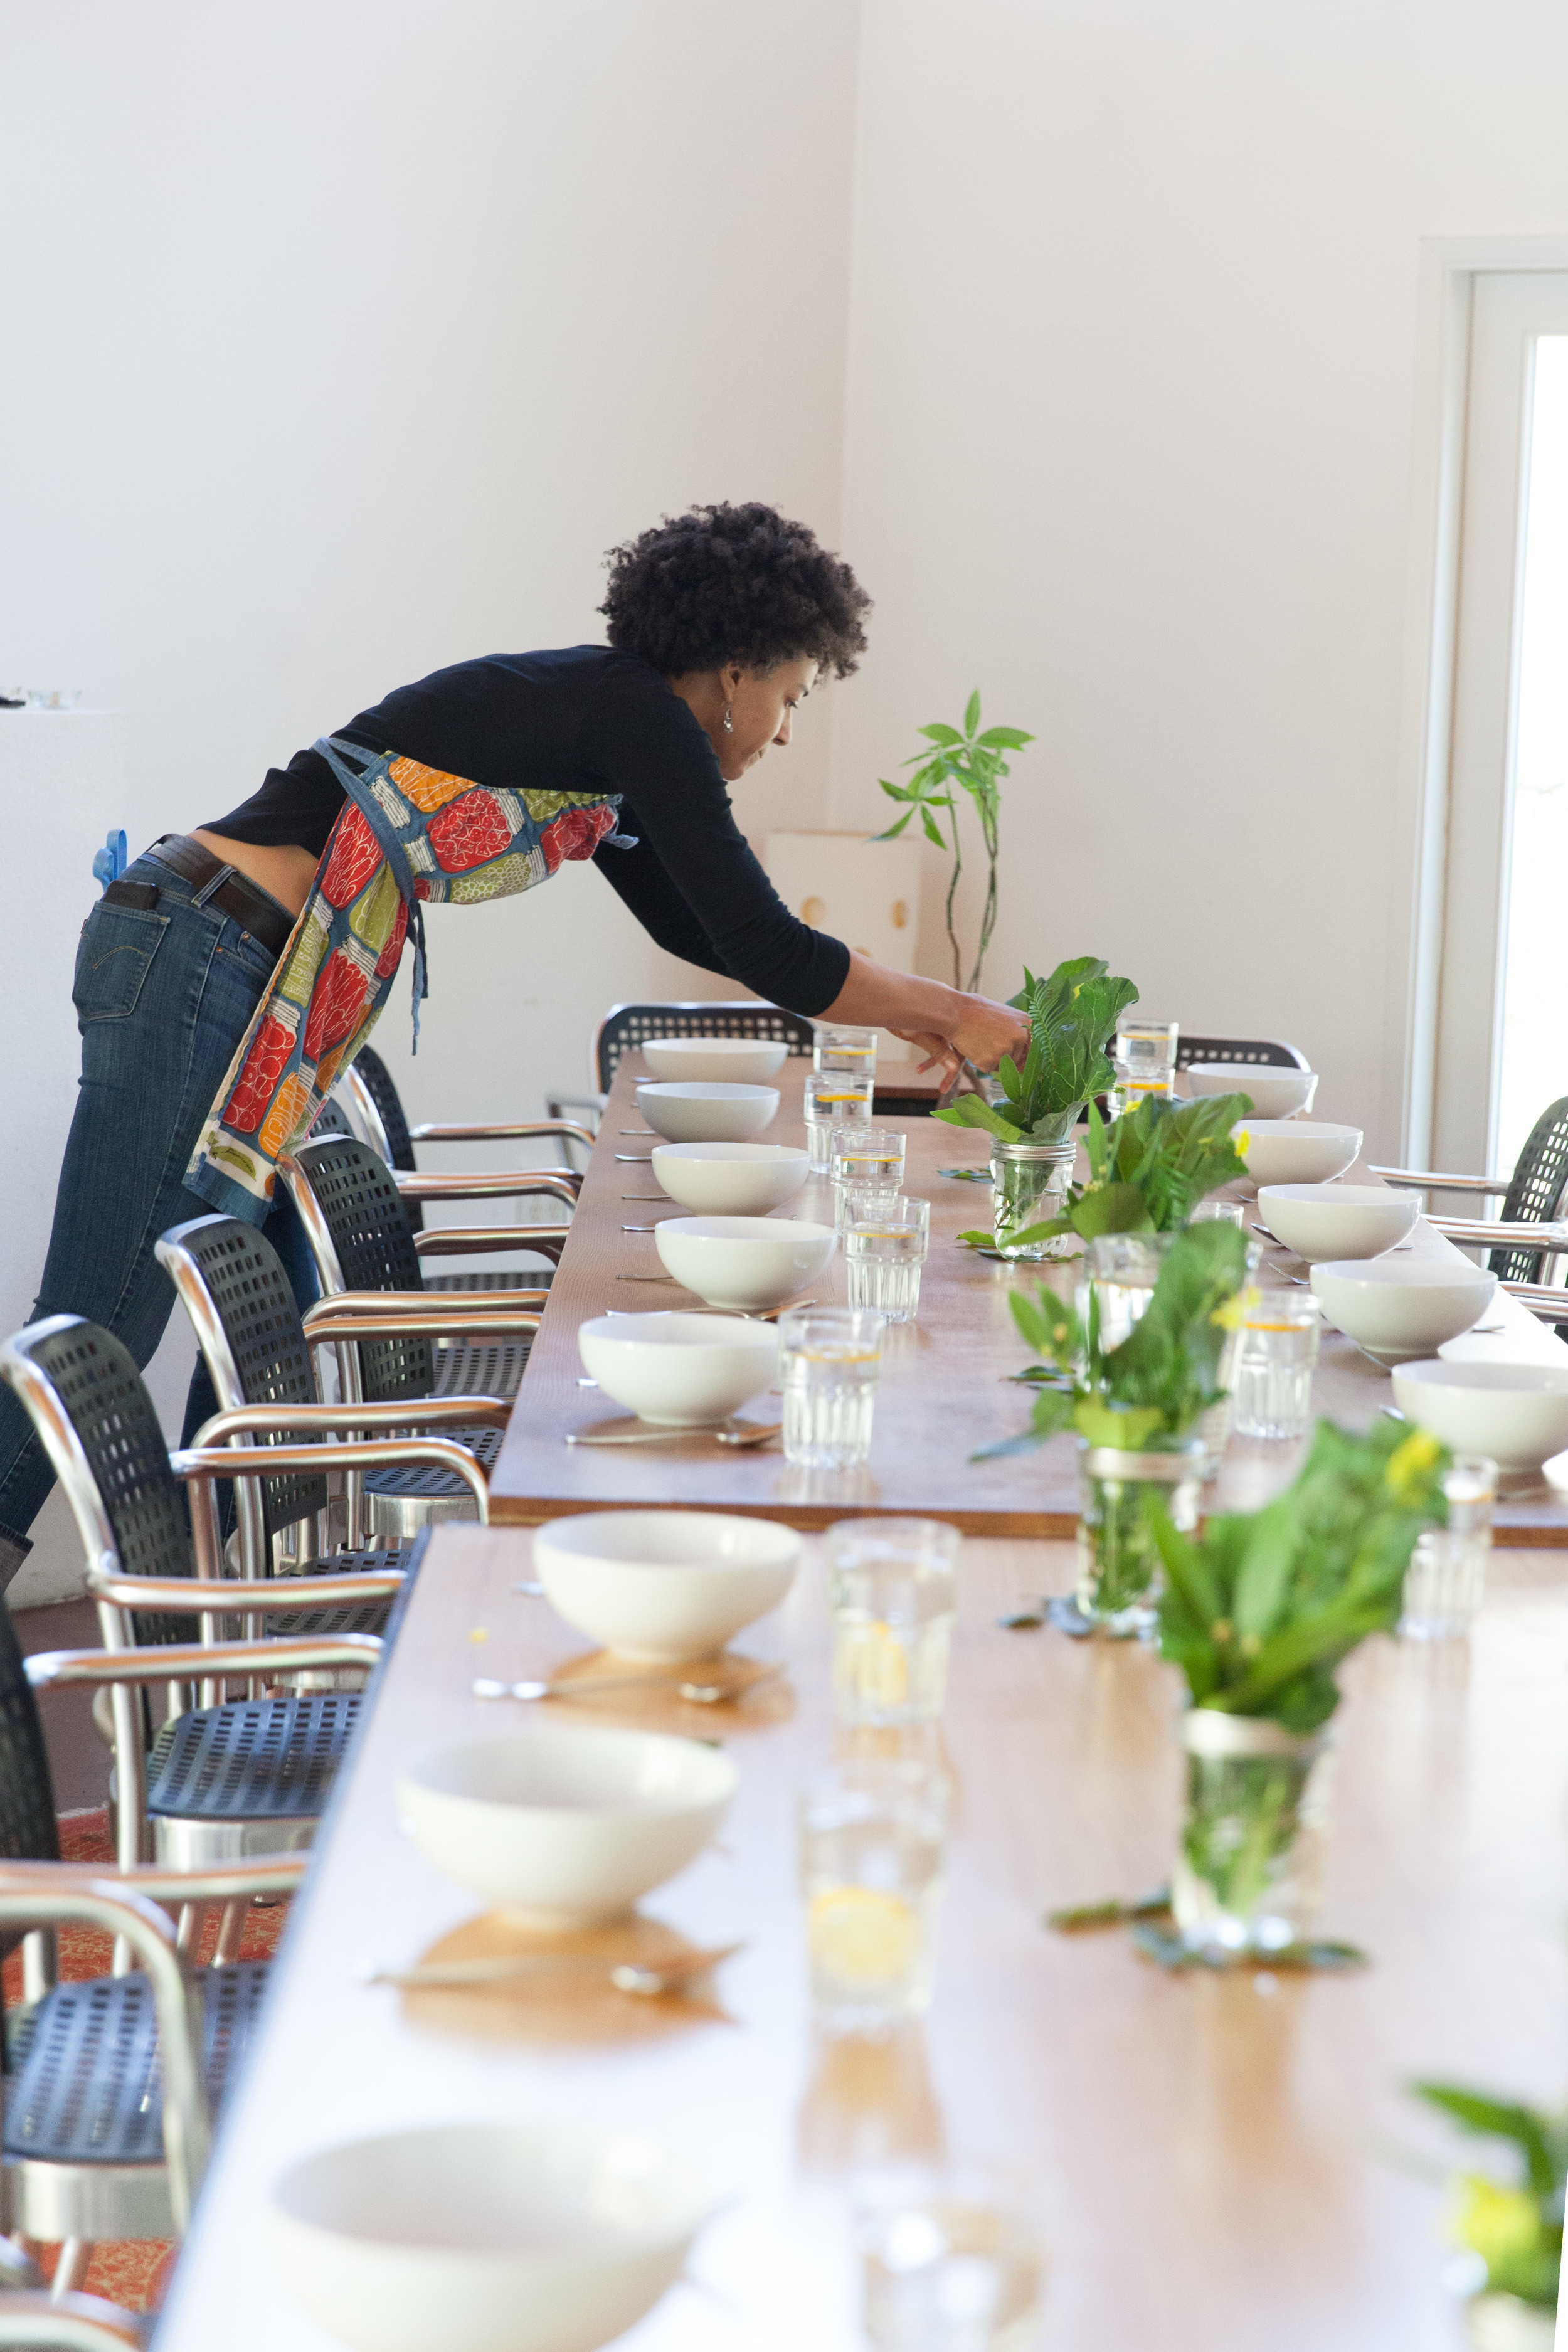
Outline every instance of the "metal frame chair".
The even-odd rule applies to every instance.
[[[186,2227],[210,2145],[212,2113],[245,2051],[266,1979],[267,1962],[191,1969],[166,1907],[196,1895],[226,1904],[294,1892],[306,1864],[299,1854],[215,1868],[195,1877],[158,1868],[60,1862],[54,1794],[34,1694],[37,1688],[85,1676],[98,1653],[59,1653],[23,1662],[8,1612],[0,1612],[0,1929],[23,1936],[23,2007],[8,2037],[4,2133],[8,2226],[33,2239],[62,2242],[53,2297],[0,2293],[0,2344],[123,2345],[141,2341],[131,2315],[76,2297],[92,2243],[100,2239],[177,2235]],[[103,1928],[138,1963],[138,1972],[58,1985],[54,1930],[66,1924]],[[165,1658],[120,1656],[109,1662],[118,1676],[149,1681],[167,1669]],[[42,2304],[61,2320],[58,2334],[23,2332],[20,2320]]]
[[[1185,1071],[1194,1062],[1309,1070],[1311,1066],[1304,1053],[1289,1043],[1276,1039],[1241,1039],[1180,1034],[1178,1040],[1176,1069]]]
[[[450,1396],[425,1404],[359,1404],[352,1416],[321,1401],[310,1347],[284,1265],[260,1230],[233,1218],[214,1214],[190,1222],[161,1236],[155,1250],[193,1323],[217,1400],[231,1429],[248,1408],[289,1407],[290,1429],[339,1428],[346,1435],[414,1425],[438,1426],[471,1447],[477,1428],[504,1429],[509,1407],[492,1395]],[[241,1573],[251,1580],[384,1570],[398,1564],[395,1552],[353,1542],[349,1513],[341,1528],[351,1548],[332,1549],[332,1512],[326,1475],[246,1480],[237,1491],[237,1542]],[[427,1524],[435,1517],[473,1514],[472,1499],[462,1482],[447,1476],[441,1492],[404,1517]],[[317,1630],[379,1632],[387,1612],[384,1601],[331,1613]],[[263,1631],[286,1633],[299,1630],[298,1612],[268,1614]],[[234,1445],[253,1444],[253,1423],[229,1439]],[[370,1473],[372,1490],[377,1479],[405,1475],[396,1470]],[[407,1329],[423,1338],[424,1323],[409,1316]]]
[[[708,1002],[624,1003],[611,1006],[598,1025],[590,1052],[591,1082],[595,1077],[602,1096],[607,1096],[623,1055],[652,1036],[765,1038],[786,1043],[791,1057],[810,1056],[814,1044],[814,1025],[808,1018],[758,1001],[749,999]],[[567,1097],[552,1097],[552,1105]]]
[[[66,2291],[58,2295],[40,2289],[17,2291],[0,2297],[0,2347],[18,2347],[18,2352],[141,2352],[148,2341],[145,2324],[136,2315],[98,2297]]]
[[[544,1289],[433,1294],[424,1288],[419,1244],[433,1237],[412,1234],[400,1192],[379,1156],[354,1139],[332,1139],[279,1163],[313,1252],[322,1296],[303,1319],[308,1341],[334,1347],[343,1419],[354,1421],[363,1402],[407,1406],[416,1401],[480,1394],[498,1402],[515,1394],[547,1294]],[[373,1538],[404,1540],[434,1517],[466,1515],[463,1500],[448,1481],[410,1469],[367,1481],[363,1499]],[[501,1429],[494,1425],[472,1434],[472,1450],[487,1470],[499,1452]],[[349,1538],[353,1544],[364,1539],[358,1491],[351,1479]],[[512,1246],[516,1229],[484,1229],[496,1247]]]
[[[1496,1221],[1428,1216],[1434,1228],[1466,1246],[1489,1247],[1489,1268],[1507,1289],[1545,1319],[1567,1319],[1568,1299],[1560,1296],[1554,1307],[1550,1294],[1562,1291],[1568,1243],[1563,1213],[1568,1207],[1568,1096],[1551,1104],[1535,1123],[1508,1179],[1376,1167],[1371,1171],[1388,1182],[1429,1192],[1448,1192],[1501,1198],[1501,1213]]]
[[[29,1327],[0,1347],[0,1374],[22,1399],[60,1481],[82,1538],[105,1646],[29,1667],[34,1678],[105,1685],[110,1694],[117,1853],[122,1868],[153,1857],[172,1871],[193,1873],[244,1857],[290,1851],[307,1844],[358,1714],[358,1696],[337,1691],[265,1699],[258,1695],[263,1676],[374,1665],[380,1642],[358,1633],[225,1642],[221,1637],[239,1612],[257,1613],[275,1602],[275,1583],[223,1575],[214,1492],[216,1483],[419,1459],[456,1472],[468,1481],[482,1518],[489,1504],[481,1470],[468,1450],[438,1438],[237,1448],[220,1442],[169,1455],[152,1400],[129,1353],[113,1335],[82,1318],[62,1315]],[[404,1577],[391,1570],[311,1580],[308,1610],[342,1609],[396,1593]],[[283,1403],[216,1417],[201,1434],[223,1439],[310,1421],[310,1408]],[[159,1682],[169,1685],[170,1716],[154,1738],[134,1690]],[[180,1642],[174,1619],[195,1615],[202,1639]],[[226,1916],[220,1948],[227,1958],[243,1923]],[[248,1696],[230,1703],[223,1692],[230,1677],[245,1677]],[[189,1486],[189,1525],[180,1507],[180,1483]]]

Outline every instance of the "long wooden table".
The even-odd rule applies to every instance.
[[[1146,1889],[1167,1874],[1179,1803],[1174,1676],[1145,1650],[996,1628],[1020,1594],[1069,1584],[1069,1549],[987,1540],[965,1545],[945,1741],[959,1795],[929,2018],[887,2044],[823,2044],[812,2035],[792,1840],[792,1789],[830,1749],[826,1607],[814,1545],[790,1601],[740,1646],[791,1659],[790,1682],[737,1712],[595,1702],[596,1718],[689,1727],[730,1744],[742,1785],[719,1843],[645,1906],[682,1936],[710,1943],[749,1937],[710,2003],[369,1990],[355,1970],[487,1941],[474,1906],[398,1833],[395,1784],[406,1760],[449,1737],[493,1733],[509,1716],[468,1696],[473,1674],[542,1675],[583,1647],[543,1603],[513,1591],[531,1566],[528,1534],[446,1526],[436,1532],[285,1939],[258,2051],[225,2120],[212,2173],[156,2338],[156,2352],[335,2352],[272,2272],[261,2236],[266,2186],[294,2158],[350,2137],[426,2121],[564,2117],[644,2129],[700,2164],[721,2201],[680,2284],[621,2344],[633,2352],[861,2352],[846,2230],[848,2173],[858,2160],[939,2151],[1019,2165],[1040,2189],[1050,2251],[1046,2352],[1453,2352],[1458,2325],[1442,2287],[1442,2173],[1473,2157],[1405,2094],[1411,2078],[1436,2076],[1555,2103],[1568,2080],[1567,1589],[1541,1552],[1497,1554],[1486,1608],[1467,1644],[1369,1643],[1346,1670],[1323,1926],[1372,1953],[1368,1969],[1339,1978],[1167,1977],[1116,1934],[1067,1938],[1041,1927],[1045,1907]]]
[[[579,1324],[610,1307],[676,1307],[698,1303],[663,1276],[652,1234],[622,1230],[688,1213],[665,1197],[641,1158],[657,1141],[636,1111],[635,1085],[647,1075],[638,1053],[623,1058],[514,1412],[491,1478],[492,1514],[498,1523],[529,1525],[586,1509],[669,1505],[774,1516],[808,1529],[856,1512],[916,1513],[945,1519],[973,1534],[1058,1538],[1071,1534],[1078,1514],[1077,1441],[1065,1434],[1033,1454],[976,1464],[972,1454],[1027,1426],[1029,1393],[1008,1380],[1029,1360],[1008,1307],[1010,1297],[1046,1279],[1063,1290],[1076,1278],[1073,1265],[1017,1266],[959,1246],[959,1232],[990,1226],[992,1194],[987,1185],[954,1179],[943,1170],[987,1166],[986,1137],[924,1118],[899,1121],[907,1135],[906,1190],[931,1201],[931,1239],[918,1321],[887,1330],[869,1461],[859,1470],[831,1473],[790,1468],[776,1447],[737,1454],[701,1435],[641,1447],[573,1448],[566,1433],[622,1416],[610,1400],[580,1386]],[[1325,1328],[1315,1392],[1316,1411],[1350,1426],[1366,1426],[1393,1398],[1390,1375],[1342,1335]],[[1523,1308],[1500,1295],[1487,1320],[1503,1328],[1448,1343],[1446,1356],[1568,1361],[1568,1349]],[[1568,1497],[1543,1483],[1500,1498],[1498,1526],[1510,1542],[1568,1546]],[[804,1142],[803,1065],[788,1062],[779,1076],[782,1106],[765,1140]],[[831,1223],[831,1186],[812,1178],[786,1213]],[[845,1302],[846,1269],[837,1256],[810,1288],[818,1300]],[[1413,1244],[1423,1255],[1458,1255],[1423,1222]],[[761,1398],[748,1410],[758,1418],[776,1418],[776,1399]],[[1280,1275],[1306,1271],[1298,1259],[1273,1252]]]

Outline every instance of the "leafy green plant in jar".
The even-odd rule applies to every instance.
[[[1220,1396],[1219,1371],[1247,1273],[1247,1245],[1241,1232],[1226,1223],[1194,1226],[1173,1236],[1143,1314],[1126,1338],[1110,1350],[1102,1347],[1096,1300],[1090,1292],[1087,1320],[1047,1288],[1010,1300],[1014,1318],[1042,1360],[1022,1376],[1037,1389],[1028,1431],[985,1452],[990,1456],[1025,1452],[1071,1428],[1079,1441],[1080,1499],[1077,1606],[1084,1624],[1121,1637],[1149,1631],[1162,1562],[1156,1530],[1161,1521],[1195,1525],[1203,1457],[1198,1424]]]
[[[1152,1521],[1165,1575],[1158,1614],[1162,1654],[1185,1675],[1192,1704],[1182,1723],[1186,1775],[1184,1817],[1172,1885],[1177,1935],[1192,1949],[1240,1958],[1298,1946],[1318,1905],[1316,1854],[1321,1833],[1328,1748],[1325,1728],[1341,1698],[1334,1670],[1367,1634],[1394,1628],[1400,1615],[1405,1576],[1417,1537],[1447,1513],[1441,1481],[1449,1455],[1433,1435],[1386,1423],[1355,1435],[1321,1422],[1295,1483],[1262,1512],[1211,1517],[1199,1539],[1156,1506]]]
[[[1457,2178],[1449,2226],[1464,2268],[1467,2328],[1473,2352],[1552,2352],[1561,2286],[1565,2190],[1568,2187],[1568,2113],[1552,2114],[1489,2094],[1451,2084],[1420,2083],[1413,2090],[1469,2137],[1500,2141],[1513,2152],[1515,2179],[1506,2184],[1485,2173],[1468,2172]]]

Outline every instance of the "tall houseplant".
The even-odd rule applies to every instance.
[[[936,721],[919,729],[933,748],[915,754],[902,764],[916,771],[905,783],[879,780],[883,793],[905,805],[904,814],[876,838],[889,839],[900,835],[918,814],[927,839],[952,858],[945,905],[945,924],[952,955],[954,986],[973,992],[977,989],[996,920],[1001,781],[1011,773],[1005,753],[1021,749],[1035,739],[1028,731],[1001,725],[980,731],[981,698],[977,688],[968,700],[962,730]],[[987,862],[987,884],[977,946],[968,979],[963,977],[963,955],[955,924],[955,901],[963,863],[960,822],[961,794],[966,796],[978,817]],[[938,814],[946,819],[948,832],[944,835]]]

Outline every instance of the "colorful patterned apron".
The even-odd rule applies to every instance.
[[[278,1159],[303,1139],[334,1081],[365,1042],[386,1000],[410,929],[415,941],[414,1008],[416,1048],[419,1003],[426,992],[422,902],[474,902],[521,892],[548,879],[564,861],[587,859],[602,841],[623,842],[616,828],[620,795],[487,788],[390,752],[377,755],[340,738],[315,743],[347,795],[316,872],[313,887],[204,1127],[185,1175],[188,1187],[220,1211],[258,1225],[274,1198]]]

